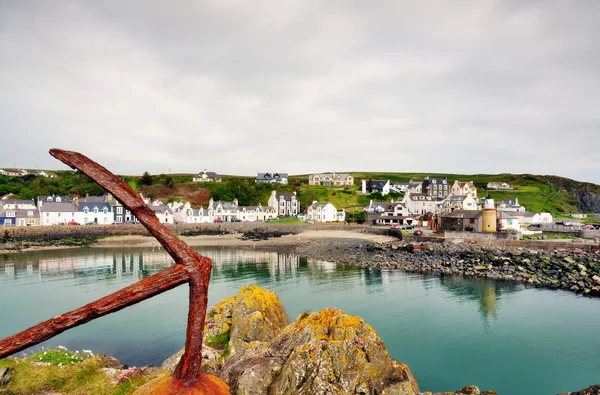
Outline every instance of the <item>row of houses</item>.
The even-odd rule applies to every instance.
[[[41,176],[47,178],[54,178],[58,176],[55,173],[47,171],[32,170],[18,169],[0,169],[0,176],[18,177],[30,175],[37,176]]]
[[[66,196],[39,196],[36,203],[32,200],[0,199],[0,226],[25,226],[71,224],[101,224],[138,223],[137,217],[110,195],[71,199]],[[281,217],[296,217],[300,214],[300,203],[296,192],[282,192],[272,191],[267,206],[240,206],[237,199],[230,202],[215,201],[211,198],[207,207],[192,208],[189,203],[174,202],[168,204],[143,198],[148,207],[152,209],[161,223],[251,222],[272,220]],[[320,203],[315,200],[307,209],[306,220],[317,222],[345,221],[345,211],[336,209],[330,202]]]

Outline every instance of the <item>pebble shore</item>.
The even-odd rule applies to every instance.
[[[340,264],[353,266],[397,269],[413,273],[423,273],[454,276],[458,275],[519,282],[536,286],[566,290],[590,296],[600,296],[600,252],[588,252],[578,249],[533,250],[520,247],[492,247],[470,244],[420,244],[404,242],[368,243],[358,240],[329,240],[295,247],[296,253],[309,258],[334,262]]]

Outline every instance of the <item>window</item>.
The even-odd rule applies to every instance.
[[[35,220],[33,219],[29,219],[28,222],[30,224],[34,224],[35,222]]]
[[[60,212],[57,214],[59,218],[60,216],[61,218],[61,213]]]
[[[49,217],[49,213],[47,211],[46,216],[47,217]]]
[[[117,207],[116,212],[117,210],[117,214],[122,214],[123,212],[123,207],[119,207],[121,206]]]
[[[28,211],[27,214],[29,216],[33,216],[33,211]]]

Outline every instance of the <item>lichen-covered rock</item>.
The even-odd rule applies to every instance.
[[[226,357],[241,349],[256,346],[255,342],[262,342],[272,340],[290,323],[290,319],[279,298],[274,292],[265,290],[255,285],[249,285],[240,289],[239,294],[222,300],[214,306],[208,308],[204,332],[202,353],[203,357],[202,372],[216,375],[222,367]],[[183,349],[166,360],[161,367],[172,373],[175,369],[184,351]]]
[[[312,313],[301,318],[293,324],[287,327],[269,344],[257,343],[228,358],[219,375],[230,387],[233,394],[254,394],[258,393],[281,394],[352,394],[356,393],[390,395],[418,395],[419,390],[415,380],[407,366],[391,359],[383,343],[375,331],[359,317],[349,316],[337,309],[325,309],[318,313]]]
[[[231,327],[229,349],[231,355],[232,355],[254,342],[261,342],[270,341],[280,334],[281,330],[290,324],[290,319],[278,296],[275,292],[265,290],[256,285],[249,285],[242,288],[236,297],[231,310]]]

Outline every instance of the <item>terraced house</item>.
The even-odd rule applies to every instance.
[[[333,172],[331,173],[318,173],[309,175],[309,185],[337,186],[345,186],[354,185],[354,179],[352,175],[345,173],[337,173]]]
[[[276,216],[285,217],[293,217],[297,216],[300,212],[300,204],[296,191],[290,192],[282,192],[272,191],[268,201],[268,206],[274,208],[276,212]]]

